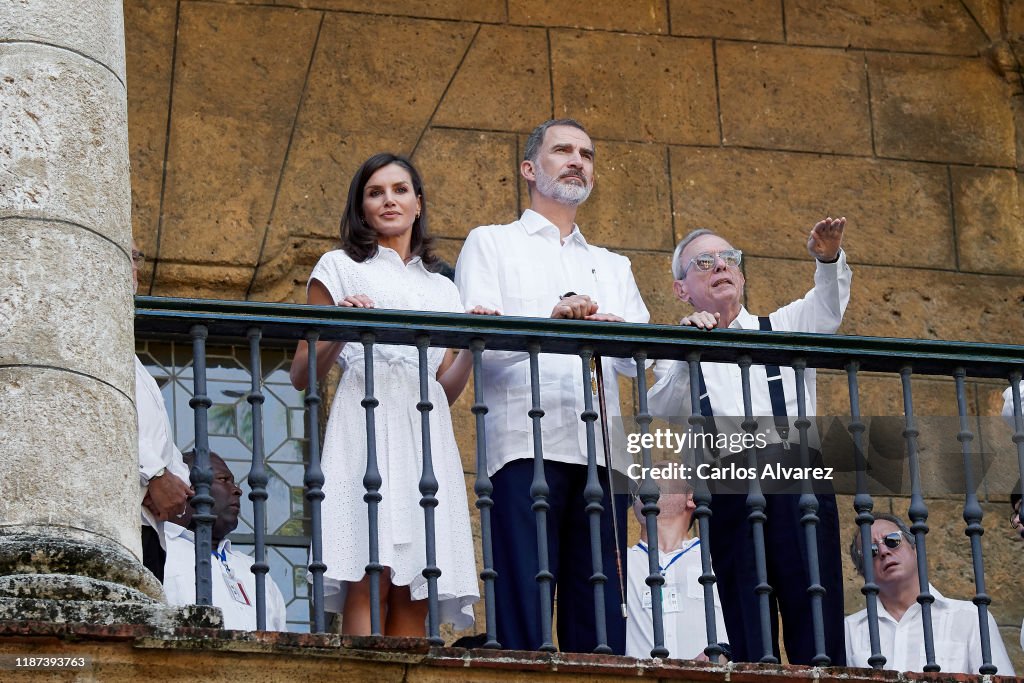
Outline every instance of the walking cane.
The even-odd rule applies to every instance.
[[[614,502],[613,472],[611,460],[603,371],[601,355],[594,353],[593,359],[597,382],[597,389],[603,446],[608,479],[609,495],[611,503],[611,510],[615,550],[616,566],[621,599],[620,603],[622,618],[628,618],[625,597],[624,581],[617,518]]]

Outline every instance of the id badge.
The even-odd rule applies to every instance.
[[[222,574],[228,591],[234,601],[247,606],[251,606],[251,602],[249,598],[242,582],[236,579],[232,572],[226,572]]]
[[[663,612],[666,614],[677,613],[681,610],[681,606],[678,586],[672,585],[663,587],[662,596],[663,594]]]
[[[679,612],[681,608],[680,598],[678,588],[676,585],[662,586],[662,599],[663,613],[672,613]],[[643,591],[642,602],[643,608],[647,610],[652,610],[652,590],[649,588]]]

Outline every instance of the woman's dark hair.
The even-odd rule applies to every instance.
[[[422,180],[417,170],[407,158],[391,153],[384,152],[372,156],[363,163],[353,177],[349,188],[346,206],[340,225],[341,247],[355,262],[362,262],[376,254],[378,250],[377,232],[363,220],[363,197],[365,188],[370,178],[380,169],[391,164],[395,164],[405,169],[411,177],[414,193],[420,200],[420,215],[414,219],[411,236],[410,255],[420,257],[427,268],[434,266],[440,258],[433,252],[433,239],[428,232],[427,202],[424,193]]]

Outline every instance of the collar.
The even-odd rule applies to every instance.
[[[410,267],[419,264],[422,268],[422,260],[420,256],[413,256],[408,262],[404,262],[394,249],[378,244],[377,253],[366,262],[371,262],[379,258],[391,260],[401,265]]]
[[[884,618],[895,624],[901,623],[909,617],[915,618],[919,616],[921,612],[921,604],[915,601],[905,612],[902,619],[898,621],[888,613],[881,599],[877,599],[877,606],[879,619]],[[951,601],[940,593],[933,585],[929,583],[929,593],[933,596],[934,600],[932,607],[933,610],[937,609],[941,610],[946,609]],[[867,612],[865,608],[862,613],[861,622],[867,622]]]
[[[730,324],[728,329],[757,330],[760,328],[758,318],[752,314],[742,305],[737,316]]]
[[[676,549],[668,551],[659,551],[660,556],[665,556],[683,550],[687,550],[694,545],[699,542],[700,538],[695,536],[683,541]],[[639,540],[636,545],[630,549],[646,553],[648,552],[648,546],[645,541]]]
[[[170,521],[165,521],[163,530],[165,538],[169,539],[181,538],[193,544],[195,543],[195,535],[193,531],[182,527]],[[229,539],[226,538],[222,539],[216,550],[218,553],[231,554],[231,544]]]
[[[557,227],[545,217],[532,209],[526,209],[520,218],[520,222],[529,235],[533,235],[548,228],[553,231],[555,236],[561,236]],[[574,224],[573,230],[566,239],[566,243],[573,241],[577,242],[583,246],[587,246],[587,242],[580,231],[578,225]]]

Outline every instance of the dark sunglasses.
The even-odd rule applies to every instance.
[[[901,544],[903,540],[902,533],[897,531],[886,535],[881,540],[884,545],[891,550],[897,549]],[[871,543],[871,553],[873,558],[878,556],[879,551],[879,547],[877,543]]]

